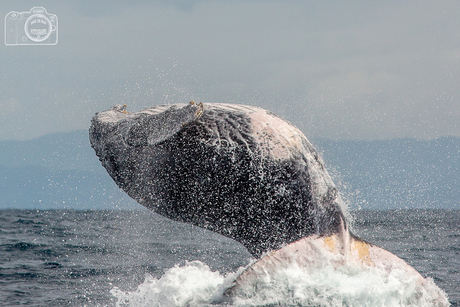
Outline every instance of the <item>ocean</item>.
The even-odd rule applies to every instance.
[[[143,209],[127,211],[116,210],[94,211],[60,210],[0,210],[0,306],[180,306],[211,305],[228,281],[252,261],[251,256],[239,243],[211,232],[186,224],[174,222]],[[430,277],[436,285],[445,291],[452,306],[460,306],[460,210],[400,210],[374,211],[360,210],[353,211],[352,231],[358,236],[390,251],[406,261],[425,277]],[[400,306],[373,290],[365,296],[354,293],[353,287],[347,287],[347,293],[355,300],[323,301],[317,305],[330,306],[371,306]],[[274,306],[290,305],[303,306],[302,302],[282,297],[283,293],[276,293],[268,305]],[[283,289],[299,287],[288,278]],[[363,283],[372,283],[365,277],[359,277]],[[257,302],[245,302],[249,305],[262,305]]]

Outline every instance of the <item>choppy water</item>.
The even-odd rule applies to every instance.
[[[173,302],[194,304],[190,297],[214,296],[215,289],[209,286],[221,287],[233,279],[234,273],[251,261],[250,254],[238,243],[215,234],[189,225],[172,222],[146,210],[130,211],[46,211],[0,210],[0,305],[9,306],[23,305],[36,306],[76,306],[153,305],[160,301],[167,305]],[[423,275],[432,277],[435,283],[447,293],[452,306],[460,306],[460,211],[446,210],[404,210],[400,211],[364,211],[352,212],[355,217],[354,232],[359,236],[394,253],[405,260]],[[377,294],[367,294],[367,301],[362,301],[362,305],[377,298]]]

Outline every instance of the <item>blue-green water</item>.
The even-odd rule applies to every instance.
[[[118,300],[110,291],[116,288],[125,291],[133,291],[144,282],[146,274],[160,276],[176,264],[183,265],[187,261],[198,260],[223,274],[236,271],[239,267],[247,265],[251,259],[250,254],[238,243],[213,233],[189,225],[173,222],[145,210],[127,211],[83,211],[61,210],[40,211],[32,210],[0,210],[0,305],[5,306],[27,305],[32,306],[114,306]],[[435,283],[447,293],[452,306],[458,306],[460,302],[460,211],[448,210],[403,210],[399,211],[355,211],[353,232],[360,237],[392,252],[403,259],[415,268],[425,277],[432,277]]]

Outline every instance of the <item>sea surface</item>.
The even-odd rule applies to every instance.
[[[198,305],[199,297],[204,297],[234,278],[239,271],[253,260],[242,245],[216,234],[190,225],[174,222],[142,209],[132,211],[16,210],[0,210],[0,306],[145,306]],[[354,233],[360,237],[392,252],[410,264],[424,276],[432,278],[435,284],[446,292],[452,306],[460,306],[460,210],[407,210],[373,211],[360,210],[352,212]],[[330,303],[329,305],[366,306],[374,294],[370,293],[359,303]],[[373,300],[376,306],[394,305],[390,299],[388,304]]]

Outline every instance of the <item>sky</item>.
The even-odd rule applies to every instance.
[[[225,102],[260,106],[280,115],[301,129],[308,138],[368,140],[399,138],[433,139],[442,136],[460,136],[460,1],[391,1],[309,1],[305,0],[241,1],[220,0],[108,1],[31,1],[1,0],[0,13],[2,18],[11,11],[25,12],[38,5],[58,17],[58,43],[54,45],[8,46],[0,42],[0,140],[25,140],[51,133],[88,129],[93,115],[118,103],[127,104],[129,112],[160,104],[184,103],[192,100],[204,102]],[[4,36],[4,23],[0,35]]]

